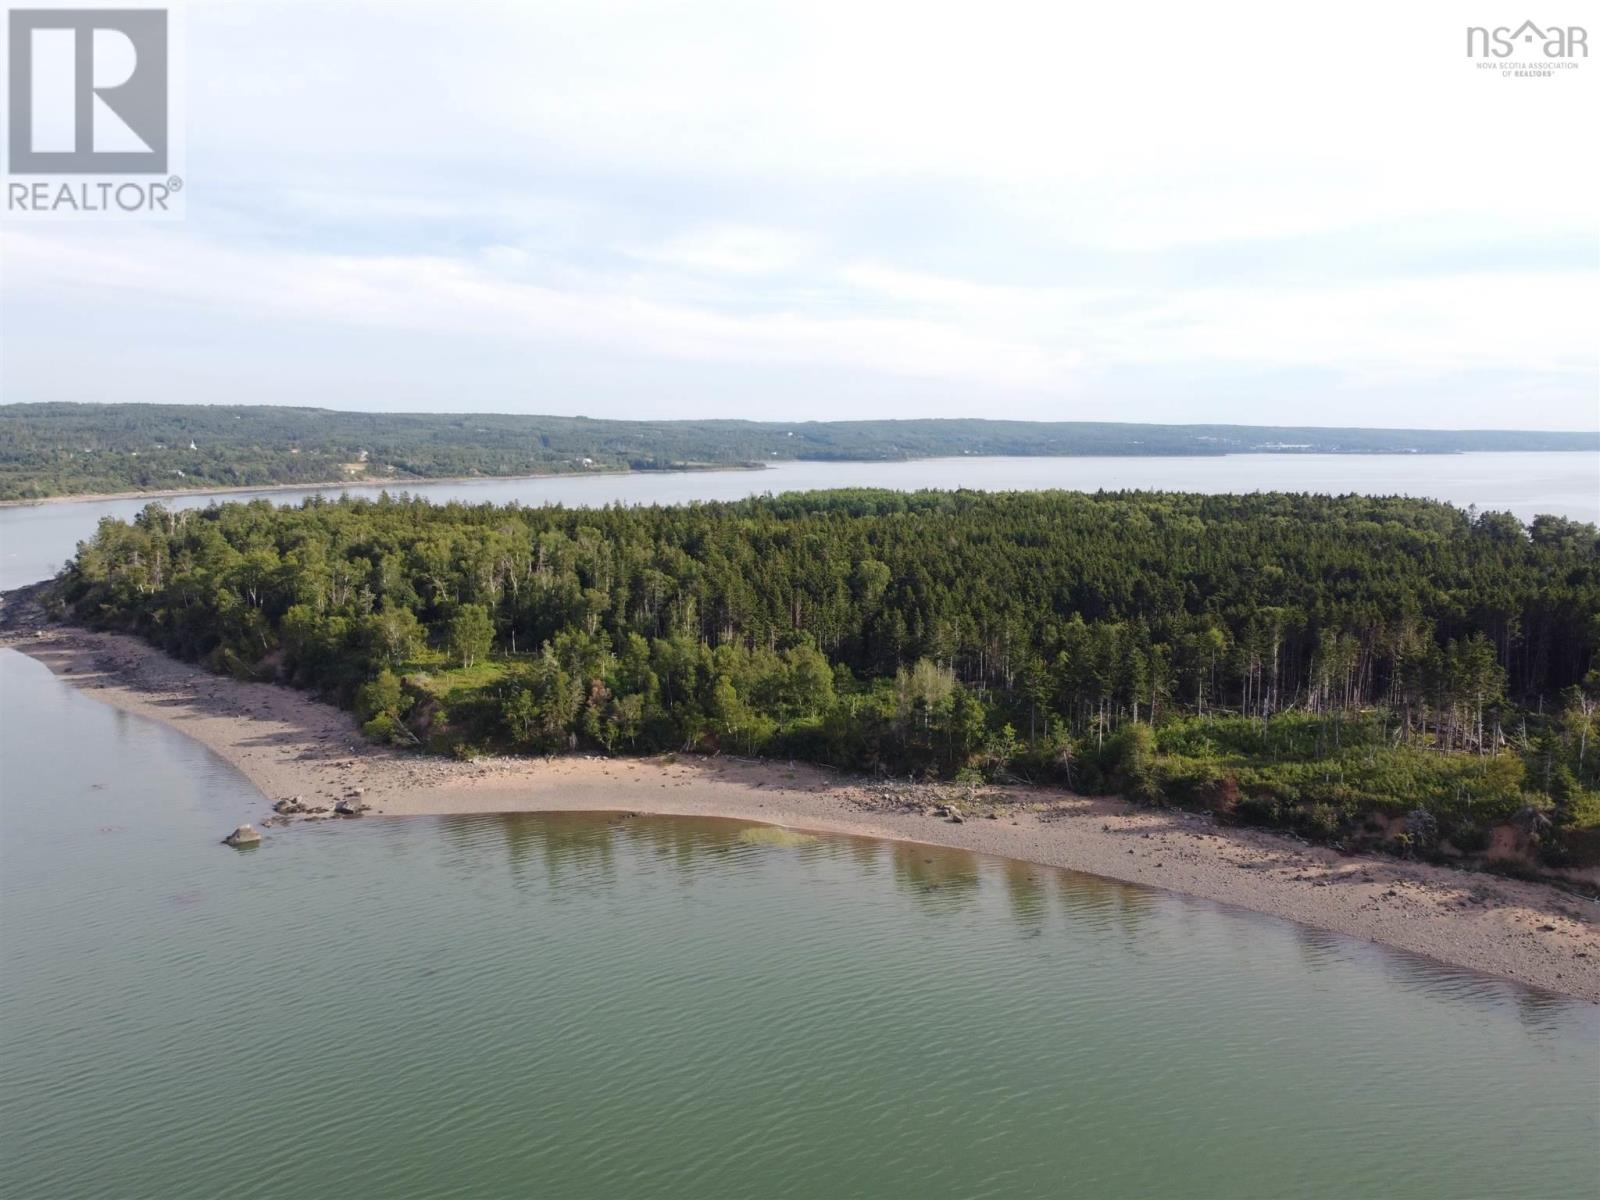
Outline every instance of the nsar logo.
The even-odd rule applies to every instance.
[[[1507,58],[1520,50],[1525,53],[1536,50],[1546,58],[1588,57],[1587,32],[1584,27],[1551,25],[1542,30],[1531,21],[1525,21],[1513,31],[1508,25],[1490,29],[1483,27],[1468,27],[1467,32],[1467,57]]]

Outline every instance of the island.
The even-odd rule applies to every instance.
[[[103,700],[176,726],[241,768],[272,807],[259,824],[404,814],[597,809],[740,818],[796,828],[932,842],[1077,869],[1235,904],[1600,1000],[1600,936],[1581,910],[1600,879],[1599,536],[1594,526],[1546,516],[1532,522],[1417,500],[1349,496],[922,492],[855,490],[671,507],[541,508],[316,497],[283,509],[260,500],[177,512],[152,503],[131,523],[107,519],[58,579],[0,598],[0,637]]]
[[[358,712],[367,737],[465,758],[488,752],[728,753],[802,760],[878,775],[976,782],[1027,781],[1197,808],[1323,840],[1417,854],[1486,855],[1558,866],[1591,864],[1600,848],[1600,746],[1591,736],[1600,647],[1600,559],[1594,526],[1546,516],[1531,523],[1411,499],[1262,495],[897,492],[850,490],[687,506],[588,510],[431,504],[408,498],[313,500],[285,509],[261,502],[175,512],[153,504],[131,523],[106,520],[58,581],[61,602],[83,623],[139,635],[173,655],[243,679],[286,681]]]

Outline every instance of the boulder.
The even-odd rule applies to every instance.
[[[261,835],[251,824],[243,824],[237,828],[223,839],[224,844],[235,847],[258,846],[262,839]]]

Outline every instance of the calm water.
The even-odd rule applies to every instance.
[[[9,1198],[531,1196],[1593,1196],[1600,1171],[1600,1010],[1283,922],[1074,875],[945,851],[839,838],[770,846],[730,823],[566,817],[381,820],[276,829],[262,849],[238,854],[216,838],[263,805],[245,780],[195,742],[95,702],[15,652],[0,651],[0,1195]],[[535,502],[668,501],[848,484],[1410,491],[1488,507],[1596,518],[1594,455],[1485,455],[1422,459],[967,460],[882,466],[803,464],[758,474],[603,477],[417,488],[428,495]],[[0,510],[0,587],[48,575],[103,513],[132,513],[139,501]]]
[[[1573,453],[1484,453],[1444,456],[1321,455],[1257,455],[1206,457],[958,458],[896,463],[784,463],[759,471],[577,476],[408,486],[407,491],[439,500],[589,506],[613,503],[680,503],[697,500],[731,500],[764,493],[846,487],[1100,490],[1139,489],[1224,493],[1280,490],[1329,493],[1402,494],[1515,513],[1526,521],[1543,512],[1600,523],[1600,455]],[[53,575],[103,516],[132,517],[146,500],[121,500],[0,509],[0,589]],[[377,494],[379,487],[232,494],[223,499],[267,498],[293,504],[310,494]],[[180,509],[209,503],[212,497],[203,494],[162,501]]]
[[[830,838],[795,847],[761,844],[736,823],[581,816],[386,820],[290,827],[244,854],[216,845],[218,833],[256,806],[246,782],[194,742],[98,704],[11,651],[0,655],[4,970],[0,977],[0,1194],[12,1197],[734,1196],[1592,1196],[1595,1185],[1600,1011],[1293,925],[1062,872],[922,847]]]

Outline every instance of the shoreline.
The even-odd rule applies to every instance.
[[[700,473],[710,471],[762,471],[768,469],[765,463],[747,464],[711,464],[644,470],[629,468],[596,468],[578,471],[388,479],[343,479],[330,481],[227,486],[202,486],[154,490],[135,490],[107,493],[75,493],[38,498],[0,500],[0,508],[20,508],[99,501],[175,499],[193,495],[216,496],[301,491],[322,491],[332,489],[372,488],[400,490],[414,486],[479,483],[495,483],[602,476]]]
[[[711,463],[645,470],[629,468],[599,468],[575,471],[520,473],[505,475],[468,475],[395,479],[337,479],[328,481],[229,486],[204,486],[150,490],[131,490],[106,493],[73,493],[39,498],[0,500],[0,508],[18,508],[99,501],[172,499],[192,495],[220,496],[291,491],[360,488],[402,488],[427,485],[508,482],[602,475],[634,475],[767,470],[774,464],[764,461],[748,463]],[[1214,453],[1128,455],[1003,455],[981,456],[1023,459],[1036,457],[1131,458],[1241,458],[1265,455],[1300,454],[1309,457],[1457,457],[1472,454],[1522,453],[1583,454],[1588,450],[1405,450],[1351,451],[1245,451]],[[897,459],[781,459],[778,463],[826,462],[871,463],[922,462],[961,458],[955,454]]]
[[[1346,855],[1275,832],[1217,825],[1208,816],[1044,789],[987,787],[975,806],[962,788],[900,784],[850,777],[805,764],[723,758],[497,758],[463,763],[367,744],[350,714],[280,685],[236,681],[175,660],[133,637],[53,625],[0,636],[0,643],[33,658],[95,699],[161,722],[201,743],[238,769],[263,796],[258,810],[237,820],[276,824],[272,803],[299,796],[307,806],[327,806],[357,791],[369,814],[381,817],[521,812],[614,811],[737,819],[817,832],[910,841],[1068,869],[1217,902],[1383,944],[1443,962],[1592,1002],[1600,1002],[1600,904],[1545,884],[1397,859]],[[965,811],[961,824],[933,814],[933,805],[954,801]]]

